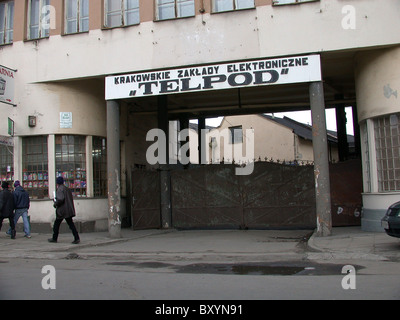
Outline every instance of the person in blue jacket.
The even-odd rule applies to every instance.
[[[28,192],[24,190],[22,186],[20,185],[20,181],[16,180],[14,184],[14,188],[15,188],[13,193],[15,208],[14,222],[16,226],[19,219],[22,215],[25,237],[27,238],[31,238],[30,224],[28,218],[28,211],[30,207],[30,200]]]

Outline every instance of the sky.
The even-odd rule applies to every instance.
[[[296,112],[275,113],[274,116],[282,118],[285,116],[299,122],[311,125],[312,122],[311,117],[311,111],[294,111]],[[326,115],[327,129],[329,130],[336,131],[336,118],[335,109],[326,109]],[[353,124],[352,108],[347,106],[346,110],[347,124],[347,134],[354,135]],[[219,126],[223,118],[224,117],[214,118],[206,119],[206,125],[212,126],[216,127]]]

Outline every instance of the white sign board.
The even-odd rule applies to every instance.
[[[305,56],[299,56],[228,63],[167,70],[143,72],[123,75],[112,76],[106,77],[106,100],[182,93],[247,87],[320,81],[322,81],[320,55],[307,55]]]
[[[72,128],[72,112],[60,112],[60,128],[65,129],[65,128],[70,129]]]
[[[14,94],[14,90],[15,74],[16,74],[15,70],[10,69],[6,67],[0,65],[0,102],[3,102],[8,104],[15,105]]]

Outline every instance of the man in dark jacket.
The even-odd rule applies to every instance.
[[[57,185],[57,189],[56,196],[54,203],[54,207],[56,208],[56,219],[54,223],[53,230],[53,236],[48,242],[57,242],[61,222],[65,219],[68,225],[72,232],[74,239],[73,244],[78,244],[80,241],[79,235],[73,221],[73,217],[75,217],[75,211],[72,192],[64,185],[64,181],[62,177],[58,177],[56,181]]]
[[[2,185],[2,189],[3,189],[0,193],[0,229],[1,231],[2,224],[4,219],[8,217],[11,228],[11,239],[15,239],[16,237],[16,233],[14,219],[14,207],[15,209],[13,195],[8,188],[9,187],[8,182],[3,182]]]
[[[30,200],[28,192],[26,192],[20,184],[20,181],[16,180],[14,184],[15,189],[14,190],[13,194],[15,207],[15,211],[14,224],[16,225],[20,217],[22,216],[24,228],[25,237],[27,238],[31,238],[30,231],[30,224],[28,218],[28,210],[30,207]]]

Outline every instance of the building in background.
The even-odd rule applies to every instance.
[[[313,163],[314,159],[312,141],[312,126],[307,124],[301,123],[287,117],[282,118],[278,117],[260,114],[261,115],[225,116],[220,125],[216,130],[220,131],[228,129],[230,134],[230,141],[226,144],[222,140],[219,144],[211,129],[207,141],[211,141],[209,162],[218,161],[222,161],[222,157],[225,147],[231,147],[235,144],[241,145],[243,155],[245,155],[246,145],[247,140],[246,134],[246,130],[251,130],[254,134],[254,159],[247,158],[246,161],[275,161],[291,163],[306,164]],[[330,162],[339,162],[337,131],[333,131],[328,131],[328,149]],[[352,152],[354,158],[354,137],[348,134],[347,140],[349,147],[349,156]],[[236,136],[233,134],[236,129]],[[215,158],[218,153],[218,159]],[[219,134],[215,135],[219,138]]]

